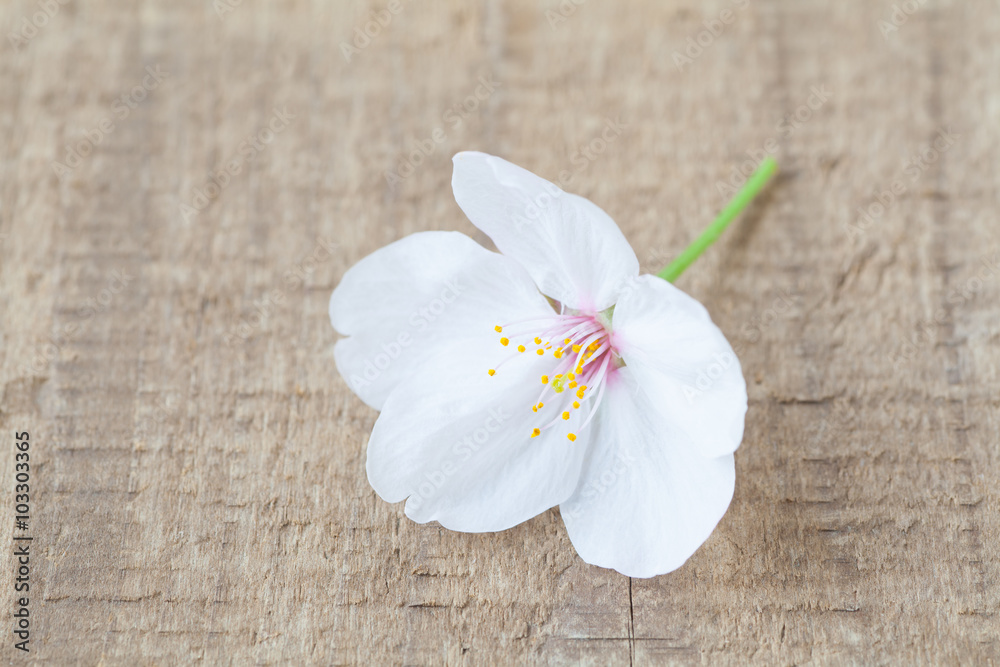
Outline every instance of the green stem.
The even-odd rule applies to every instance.
[[[673,261],[657,275],[670,282],[674,282],[721,234],[728,226],[750,203],[766,185],[777,170],[777,164],[773,157],[767,156],[750,177],[741,189],[703,233],[696,239]]]

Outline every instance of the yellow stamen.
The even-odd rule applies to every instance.
[[[487,373],[491,376],[495,375],[496,371],[495,369],[489,369]]]
[[[532,437],[532,438],[537,436],[540,435],[540,429],[538,428],[534,428],[530,437]]]
[[[502,327],[498,325],[497,325],[494,327],[496,332],[502,332]]]
[[[566,376],[571,380],[575,380],[575,376],[576,377],[574,373],[570,373]]]
[[[539,356],[543,356],[544,354],[544,350],[540,348],[536,350],[536,352]]]
[[[555,350],[553,354],[554,354],[555,358],[560,359],[562,356],[562,350],[563,349],[559,348]]]
[[[570,441],[574,441],[578,438],[577,437],[574,433],[569,433],[568,432],[567,437]]]
[[[578,353],[581,349],[581,345],[577,344],[572,345],[572,349],[574,353]]]
[[[575,381],[571,381],[568,386],[570,388],[576,388],[578,383]]]
[[[580,407],[580,403],[578,401],[574,401],[573,404],[572,403],[574,409],[578,409]]]
[[[509,339],[505,337],[504,337],[500,339],[500,341],[501,345],[506,346],[509,344]]]
[[[525,352],[525,348],[526,349],[524,345],[518,345],[517,349],[519,350],[517,351],[522,353]]]
[[[568,411],[564,411],[562,414],[562,419],[564,420],[568,420],[570,416],[570,414]]]
[[[534,343],[537,345],[541,345],[542,341],[541,338],[537,337],[534,338]]]
[[[572,338],[567,338],[564,340],[564,344],[568,344],[571,343]]]
[[[537,405],[538,408],[540,409],[544,407],[544,403],[540,402]]]
[[[541,379],[542,384],[548,384],[549,380],[549,378],[547,375],[543,375],[542,374]]]
[[[585,387],[581,387],[576,393],[576,396],[581,399],[584,398]]]

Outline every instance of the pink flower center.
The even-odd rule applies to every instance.
[[[551,355],[554,359],[551,370],[540,376],[541,390],[538,400],[531,408],[537,414],[538,426],[531,431],[530,437],[536,437],[547,429],[562,425],[571,426],[577,432],[586,427],[594,416],[601,401],[608,378],[622,363],[614,348],[609,324],[601,316],[594,314],[562,314],[494,327],[501,334],[500,345],[515,349],[516,353],[488,372],[492,377],[505,362],[519,354]],[[576,441],[577,434],[567,429],[567,439]]]

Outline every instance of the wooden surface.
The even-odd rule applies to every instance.
[[[996,2],[924,2],[897,30],[883,34],[891,2],[563,2],[477,3],[407,2],[348,63],[342,45],[388,4],[239,0],[150,2],[69,0],[29,40],[10,39],[45,3],[11,0],[0,7],[0,341],[2,541],[12,543],[14,431],[30,431],[32,446],[32,659],[49,664],[478,664],[525,663],[994,664],[1000,652],[998,461],[1000,374],[1000,195],[1000,7]],[[725,202],[720,182],[765,145],[776,149],[783,173],[766,196],[678,284],[703,302],[739,350],[751,397],[733,504],[713,536],[680,571],[650,580],[633,580],[580,562],[554,509],[502,535],[466,535],[414,524],[372,492],[364,472],[366,440],[377,415],[353,396],[334,368],[327,301],[342,272],[366,254],[413,231],[457,228],[482,241],[450,194],[451,154],[465,148],[497,153],[597,202],[619,222],[647,270],[657,270],[685,246]],[[674,58],[728,7],[730,23],[681,69]],[[196,199],[211,173],[235,157],[243,166],[210,201]],[[391,188],[385,175],[430,138],[431,154]],[[277,110],[286,123],[250,160],[240,143],[267,127]],[[101,142],[72,169],[53,168],[97,128]],[[578,153],[616,119],[625,127],[592,159]],[[10,555],[0,577],[4,617],[15,607]],[[880,216],[858,219],[896,179],[900,190]],[[944,130],[952,143],[911,164]],[[22,661],[5,629],[0,660]],[[142,95],[133,110],[119,98]]]

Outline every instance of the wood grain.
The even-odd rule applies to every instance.
[[[440,3],[342,2],[10,0],[0,13],[0,363],[3,489],[13,488],[13,432],[28,430],[33,441],[32,653],[22,656],[4,631],[2,660],[56,664],[995,664],[1000,651],[998,464],[1000,373],[1000,77],[1000,8],[996,3],[922,2],[898,29],[882,34],[894,3],[853,1]],[[733,504],[714,535],[680,571],[639,581],[581,563],[555,509],[503,534],[465,535],[413,523],[374,495],[364,476],[365,444],[376,415],[353,396],[333,365],[327,300],[342,273],[365,254],[416,230],[459,229],[482,241],[450,195],[450,155],[465,148],[497,153],[596,201],[619,222],[647,270],[657,270],[695,236],[725,201],[722,183],[764,147],[776,149],[783,172],[769,192],[678,284],[705,304],[740,352],[751,397]],[[344,49],[373,17],[387,23],[347,60]],[[0,576],[4,614],[13,609],[13,565],[8,558]],[[624,126],[597,154],[582,154],[610,120]],[[13,494],[3,491],[0,540],[12,538]],[[871,209],[896,180],[901,188],[878,215],[860,219],[857,208]],[[208,179],[231,161],[240,167],[217,192]],[[433,150],[408,172],[412,146],[430,140]],[[674,58],[699,40],[708,45],[680,68]],[[55,13],[25,39],[43,4]],[[69,146],[89,153],[64,171]],[[284,112],[286,123],[265,142],[269,125]],[[146,68],[165,73],[154,86]],[[953,140],[932,148],[942,130]]]

